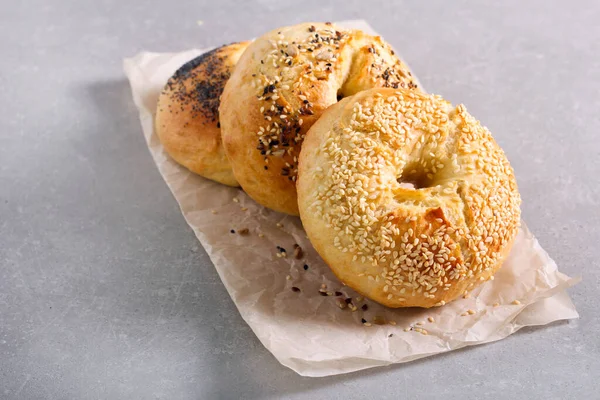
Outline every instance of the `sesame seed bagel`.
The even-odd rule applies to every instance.
[[[257,202],[274,210],[298,216],[296,187],[297,163],[301,145],[305,134],[326,108],[337,102],[340,97],[348,96],[372,87],[396,87],[417,88],[407,67],[394,55],[393,50],[379,37],[371,36],[357,30],[346,30],[331,24],[308,23],[274,30],[255,40],[244,53],[224,90],[220,108],[223,142],[236,178],[244,190]]]
[[[156,132],[167,153],[177,162],[195,173],[218,182],[231,186],[239,186],[234,176],[222,145],[218,109],[222,91],[237,61],[250,42],[245,42],[223,46],[203,54],[180,67],[168,81],[158,100],[156,119]]]
[[[328,109],[307,134],[300,157],[298,187],[299,209],[303,225],[314,247],[337,276],[346,284],[367,297],[389,307],[431,307],[445,304],[493,276],[507,255],[518,230],[520,219],[520,197],[512,169],[505,155],[488,130],[469,114],[463,104],[455,107],[438,96],[431,96],[413,90],[373,89],[345,99]]]

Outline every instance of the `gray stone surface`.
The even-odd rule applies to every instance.
[[[598,299],[600,244],[600,117],[600,4],[596,1],[496,1],[371,2],[348,0],[333,4],[320,0],[293,2],[267,0],[249,1],[49,1],[4,2],[0,20],[0,399],[291,399],[408,398],[431,399],[534,399],[599,398],[600,352]],[[252,37],[270,28],[310,20],[335,20],[364,17],[405,56],[426,87],[456,102],[462,102],[492,130],[512,161],[522,190],[524,218],[565,273],[584,276],[583,282],[570,290],[582,319],[524,331],[505,340],[408,364],[323,379],[302,378],[277,363],[243,322],[153,164],[145,145],[120,60],[141,50],[170,51],[209,46]]]

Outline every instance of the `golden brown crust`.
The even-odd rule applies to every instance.
[[[369,298],[390,307],[430,307],[447,303],[491,277],[504,261],[517,234],[520,218],[520,198],[513,172],[503,152],[486,129],[467,112],[464,106],[453,107],[439,97],[407,90],[373,89],[348,98],[329,108],[308,133],[300,156],[298,190],[300,216],[312,244],[338,277],[346,284]]]
[[[294,215],[299,214],[295,184],[299,151],[305,134],[326,108],[338,101],[338,96],[348,96],[371,87],[396,87],[417,88],[407,67],[394,54],[393,50],[379,37],[374,37],[359,31],[342,29],[331,24],[308,23],[274,30],[254,41],[241,58],[223,93],[220,110],[224,146],[236,178],[247,193],[255,200],[268,208]]]
[[[218,111],[221,93],[239,58],[250,42],[242,42],[223,46],[203,54],[197,57],[180,67],[168,81],[158,100],[156,123],[157,134],[166,151],[173,159],[193,172],[205,177],[230,186],[238,186],[223,148]]]

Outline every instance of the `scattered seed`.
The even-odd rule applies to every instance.
[[[242,206],[241,211],[246,211],[249,209],[247,207],[243,207]]]
[[[213,214],[217,214],[217,211],[213,209],[212,211],[211,209],[211,213]]]
[[[303,268],[305,269],[303,270],[308,270],[309,268],[310,267],[306,264],[304,264]]]
[[[238,229],[238,234],[243,235],[247,235],[249,233],[249,229],[247,228],[243,228],[239,230]]]
[[[499,303],[495,303],[494,302],[493,307],[497,307],[501,305]]]
[[[468,312],[467,313],[470,315],[474,315],[476,312],[474,310],[470,309],[466,311]]]
[[[301,259],[303,256],[303,251],[301,247],[299,245],[295,244],[294,247],[294,258],[299,259]]]
[[[337,304],[340,309],[345,309],[347,306],[346,302],[342,299],[341,298],[337,298],[336,301]]]
[[[235,203],[239,203],[239,199],[237,198],[233,198],[233,200]]]
[[[281,223],[277,223],[276,226],[280,228],[284,227],[283,226]]]
[[[230,232],[231,234],[235,234],[235,230],[233,229],[231,229]]]
[[[515,300],[511,303],[514,305],[519,305],[522,303],[518,300]]]
[[[361,308],[363,311],[367,311],[368,310],[368,306],[367,304],[363,304]]]
[[[388,321],[389,324],[393,326],[395,326],[397,323],[394,321]]]
[[[404,332],[408,332],[412,330],[412,328],[410,327],[406,327],[405,329],[404,327]]]
[[[433,317],[428,317],[428,321],[431,323],[434,323],[435,321]]]
[[[375,323],[377,325],[385,325],[386,323],[386,321],[384,317],[379,316],[375,316],[374,320],[373,318],[373,323]]]
[[[258,233],[258,237],[262,238],[263,236],[264,238],[264,234],[262,233]]]
[[[344,294],[342,292],[336,291],[335,294],[335,296],[341,296]]]

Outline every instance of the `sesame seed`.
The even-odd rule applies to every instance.
[[[431,323],[435,322],[434,318],[432,317],[428,317],[428,321]]]
[[[518,300],[515,300],[511,303],[514,305],[519,305],[522,303]]]
[[[494,302],[493,307],[497,307],[501,305],[499,303],[495,303]]]
[[[303,252],[302,248],[298,245],[296,245],[298,244],[294,245],[294,258],[299,259],[301,259],[303,256]]]

